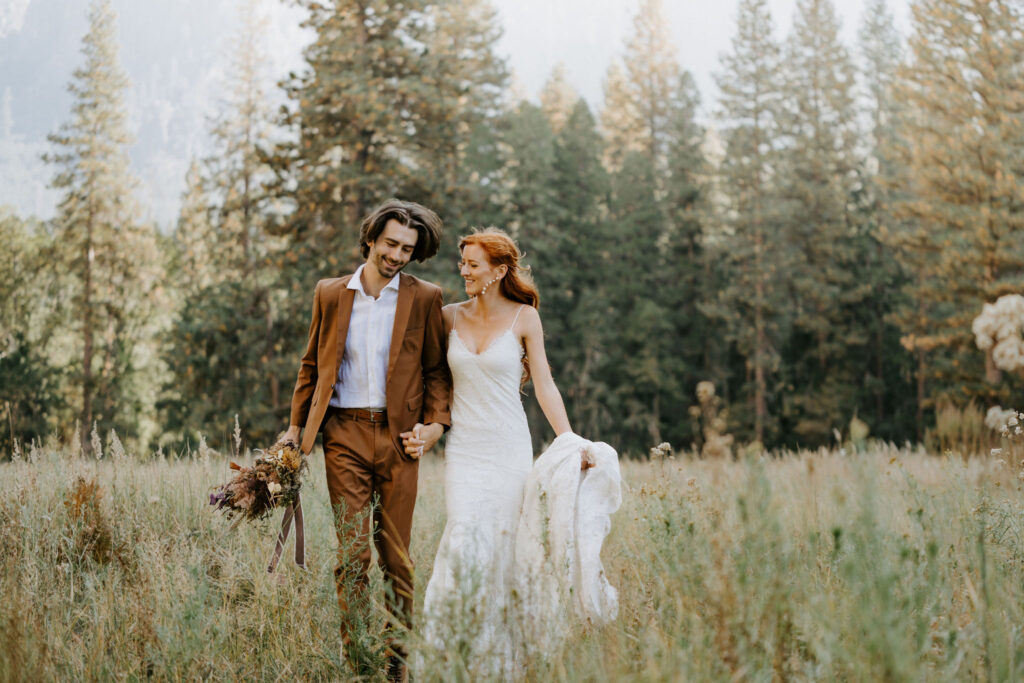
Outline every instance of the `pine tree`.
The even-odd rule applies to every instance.
[[[509,228],[514,237],[528,240],[542,238],[548,234],[557,201],[551,182],[551,174],[555,156],[555,138],[541,109],[532,103],[522,102],[506,119],[504,140],[507,157],[505,166],[509,188]]]
[[[211,211],[210,200],[205,190],[205,182],[198,162],[194,159],[186,175],[186,188],[182,196],[182,203],[176,230],[174,234],[176,245],[175,253],[177,257],[174,269],[180,274],[179,287],[186,295],[192,295],[207,288],[219,277],[216,270],[215,251],[218,245],[210,217]]]
[[[625,154],[632,150],[643,151],[659,170],[664,167],[669,123],[671,115],[670,105],[680,74],[676,49],[670,38],[661,0],[643,0],[633,23],[634,32],[627,44],[623,61],[624,71],[619,73],[617,63],[613,62],[606,79],[605,94],[605,106],[601,118],[607,144],[606,151],[610,167],[614,169]]]
[[[715,76],[721,93],[719,120],[726,152],[717,179],[723,205],[724,236],[715,244],[721,261],[727,265],[725,284],[715,300],[705,305],[704,311],[727,324],[726,339],[733,343],[745,363],[746,380],[741,394],[748,400],[751,411],[738,414],[750,416],[752,437],[762,443],[775,426],[775,418],[769,414],[769,379],[778,368],[781,340],[785,335],[780,272],[786,262],[777,193],[772,184],[772,174],[778,160],[778,116],[781,94],[779,79],[781,52],[773,38],[771,17],[765,0],[740,0],[737,32],[732,42],[732,52],[722,58],[722,72]]]
[[[282,86],[291,102],[281,122],[293,135],[275,147],[271,160],[278,180],[270,189],[285,208],[274,231],[288,238],[288,249],[279,265],[290,290],[288,320],[303,320],[307,313],[309,293],[319,278],[351,272],[360,261],[358,237],[359,222],[373,206],[411,184],[408,158],[420,119],[420,103],[429,84],[424,80],[429,27],[426,21],[427,0],[339,0],[327,4],[316,0],[298,0],[297,4],[309,13],[302,25],[315,35],[304,53],[306,68],[299,74],[292,73]],[[294,336],[301,337],[301,323],[295,323]],[[425,175],[434,169],[421,169]]]
[[[692,403],[692,391],[698,382],[710,377],[714,325],[699,309],[712,295],[710,268],[704,246],[704,225],[708,212],[707,186],[709,169],[703,154],[704,130],[696,121],[700,99],[693,78],[688,72],[682,72],[670,103],[671,114],[667,129],[667,177],[663,201],[668,225],[664,251],[666,256],[665,279],[658,291],[672,328],[670,335],[674,342],[663,361],[678,380],[664,390],[662,406],[666,418],[663,422],[664,438],[673,444],[690,443],[696,435],[691,433],[689,421],[681,419]]]
[[[885,0],[873,0],[867,5],[859,32],[865,97],[864,107],[870,122],[870,148],[860,167],[861,186],[856,194],[857,220],[871,246],[865,254],[864,271],[871,290],[863,306],[870,338],[870,356],[863,389],[865,396],[861,403],[874,435],[895,441],[906,438],[913,424],[913,406],[905,399],[915,391],[907,381],[911,373],[910,360],[906,355],[892,352],[899,346],[899,330],[888,318],[899,305],[908,276],[882,238],[882,230],[896,223],[891,210],[894,197],[891,187],[896,165],[893,153],[896,143],[894,124],[899,106],[892,87],[902,60],[902,43]]]
[[[122,96],[129,83],[118,62],[114,12],[109,0],[93,0],[88,11],[90,27],[82,42],[85,65],[75,70],[69,89],[73,97],[71,120],[49,139],[57,150],[45,158],[58,168],[51,186],[63,193],[55,223],[62,265],[73,279],[74,294],[71,303],[80,360],[72,374],[81,395],[80,417],[83,449],[89,451],[89,435],[95,419],[101,433],[114,426],[122,430],[135,427],[139,411],[138,394],[133,393],[132,378],[138,367],[138,343],[152,334],[152,293],[157,286],[154,234],[137,223],[138,208],[132,196],[137,183],[130,171],[127,149],[131,141]]]
[[[217,237],[217,257],[223,269],[232,272],[234,277],[248,278],[258,263],[267,257],[260,205],[263,200],[263,186],[272,178],[263,156],[270,146],[271,116],[264,89],[267,19],[259,11],[259,0],[240,0],[238,7],[238,29],[229,42],[230,54],[229,76],[223,86],[226,97],[222,103],[210,131],[215,153],[204,159],[207,192],[216,208],[214,217]]]
[[[232,40],[231,66],[223,89],[228,95],[210,129],[214,152],[205,160],[205,175],[194,165],[190,172],[177,233],[182,271],[186,276],[180,311],[170,335],[165,359],[173,374],[165,390],[166,423],[169,430],[199,430],[225,443],[237,415],[248,437],[267,440],[279,429],[284,410],[280,387],[294,369],[279,357],[276,292],[278,273],[265,266],[281,253],[281,246],[266,232],[263,188],[269,178],[263,153],[270,145],[270,120],[262,85],[265,23],[254,0],[245,0],[240,6],[238,29]]]
[[[795,310],[792,332],[786,346],[784,365],[787,384],[800,390],[785,392],[785,413],[795,436],[803,443],[822,443],[830,439],[834,428],[843,426],[856,410],[860,383],[867,369],[866,348],[868,333],[861,321],[862,305],[870,290],[862,268],[870,244],[851,212],[859,162],[855,147],[858,140],[853,61],[839,39],[839,21],[830,0],[799,0],[792,33],[786,48],[786,92],[780,121],[784,147],[776,178],[786,209],[786,229],[792,260],[785,273]]]
[[[902,60],[902,44],[891,13],[885,0],[871,0],[865,10],[863,22],[858,34],[863,60],[862,72],[867,92],[867,109],[870,115],[876,155],[880,155],[891,138],[894,113],[898,103],[891,88]],[[880,169],[886,159],[878,158]]]
[[[656,194],[656,171],[653,162],[645,152],[633,151],[624,156],[621,170],[612,177],[611,217],[619,231],[628,225],[629,239],[603,245],[608,252],[601,271],[609,284],[603,291],[608,320],[617,319],[613,340],[605,345],[606,354],[599,372],[602,383],[615,392],[609,398],[608,412],[620,421],[620,442],[625,447],[641,450],[662,442],[665,396],[680,393],[677,340],[673,336],[672,315],[665,303],[670,265],[661,245],[666,233],[666,216]]]
[[[637,132],[640,116],[630,91],[625,71],[616,59],[610,65],[603,81],[604,101],[600,116],[602,135],[605,142],[604,153],[604,162],[607,169],[615,171],[621,168],[623,158],[627,153],[641,150],[641,140]]]
[[[992,385],[980,380],[999,377],[991,366],[987,374],[973,342],[971,322],[985,304],[1024,285],[1024,251],[1019,237],[1024,221],[1021,160],[1024,156],[1024,131],[1019,114],[1024,106],[1024,82],[1020,78],[1024,40],[1020,28],[1023,18],[1019,4],[1003,0],[960,2],[945,0],[921,0],[914,5],[910,63],[900,69],[896,98],[902,105],[896,129],[898,175],[894,183],[896,224],[887,231],[886,238],[912,276],[905,289],[910,300],[892,317],[903,331],[902,345],[916,357],[920,409],[939,397],[961,401],[973,397],[1009,398],[1010,384]],[[923,428],[923,414],[918,414],[919,429]]]
[[[573,112],[579,98],[577,91],[570,85],[566,79],[565,67],[563,63],[558,63],[552,72],[541,91],[540,96],[541,108],[547,117],[552,130],[555,134],[559,134]]]
[[[420,202],[439,213],[450,231],[465,232],[472,226],[487,225],[498,221],[504,199],[499,189],[501,183],[500,150],[501,120],[505,113],[502,101],[508,78],[506,63],[494,52],[501,33],[498,15],[488,0],[438,0],[426,8],[430,30],[426,35],[427,49],[422,61],[423,81],[415,103],[415,132],[408,137],[410,174],[407,182],[400,190],[403,197]],[[431,280],[458,285],[457,273],[451,266],[451,258],[439,258],[412,266],[416,273]],[[454,239],[442,246],[443,254],[455,258]]]
[[[304,25],[316,35],[305,53],[307,68],[283,84],[293,104],[283,121],[294,137],[276,147],[272,159],[278,178],[273,191],[286,207],[275,231],[288,237],[288,249],[280,265],[289,288],[287,320],[303,320],[315,280],[352,271],[360,261],[357,227],[367,211],[388,196],[398,195],[436,208],[450,226],[488,222],[498,217],[504,198],[499,196],[500,176],[497,125],[506,77],[504,63],[493,54],[499,31],[495,13],[486,0],[341,0],[329,4],[298,0],[309,13]],[[429,277],[441,275],[439,262],[413,265],[412,269]],[[303,331],[296,325],[285,337],[300,337]]]
[[[608,175],[602,164],[602,143],[595,119],[584,99],[578,99],[555,140],[551,186],[557,199],[553,222],[558,238],[559,253],[552,253],[551,267],[564,276],[556,283],[568,294],[559,302],[564,309],[548,316],[549,307],[545,299],[545,325],[559,334],[548,333],[549,343],[555,350],[554,364],[562,371],[559,386],[564,394],[573,427],[595,439],[608,432],[608,425],[614,422],[606,407],[610,388],[601,383],[598,370],[606,354],[615,353],[614,335],[609,324],[606,298],[608,283],[605,271],[611,246],[616,243],[607,214],[607,204],[610,188]]]
[[[566,338],[561,332],[565,321],[567,274],[564,268],[563,236],[555,221],[558,210],[558,201],[552,182],[553,167],[555,156],[555,140],[542,109],[528,102],[523,102],[506,117],[503,138],[505,176],[503,180],[508,192],[508,202],[505,212],[504,226],[517,241],[540,291],[547,343],[547,351],[557,383],[560,379]],[[536,443],[540,445],[547,429],[535,401],[527,401],[526,406]]]
[[[46,265],[53,246],[52,239],[39,223],[22,219],[0,209],[0,244],[4,245],[4,258],[0,260],[0,398],[0,416],[6,428],[0,431],[0,459],[15,452],[15,440],[23,453],[30,440],[44,438],[54,423],[61,418],[64,406],[60,390],[63,380],[61,368],[52,361],[50,341],[53,337],[50,320],[46,314],[52,308],[59,293],[59,275]]]

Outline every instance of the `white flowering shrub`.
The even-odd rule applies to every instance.
[[[994,304],[984,304],[982,313],[973,321],[972,328],[978,348],[986,351],[991,350],[993,361],[1000,370],[1013,371],[1024,367],[1024,296],[1015,294],[1001,296]]]
[[[994,431],[1005,432],[1009,426],[1017,425],[1018,421],[1016,410],[1008,409],[1004,409],[999,406],[993,406],[988,409],[985,418],[985,425],[990,429]]]

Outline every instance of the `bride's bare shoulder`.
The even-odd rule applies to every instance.
[[[457,309],[466,302],[455,302],[445,305],[442,309],[442,314],[445,325],[446,331],[451,329],[453,324]]]
[[[543,331],[539,311],[535,307],[528,305],[524,305],[518,314],[516,323],[522,337],[528,337],[532,334],[543,335]]]

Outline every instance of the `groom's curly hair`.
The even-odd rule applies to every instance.
[[[443,230],[443,223],[439,216],[431,210],[417,203],[392,198],[385,201],[363,219],[360,230],[360,248],[363,259],[369,256],[369,244],[376,241],[389,221],[394,219],[404,226],[415,229],[419,234],[411,259],[420,262],[432,257],[438,252]]]

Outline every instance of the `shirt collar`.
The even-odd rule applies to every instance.
[[[359,266],[350,280],[347,286],[348,289],[357,291],[364,296],[368,296],[364,290],[361,281],[361,274],[366,265],[365,263]],[[397,292],[399,288],[400,273],[398,273],[385,285],[383,289],[391,289]]]

